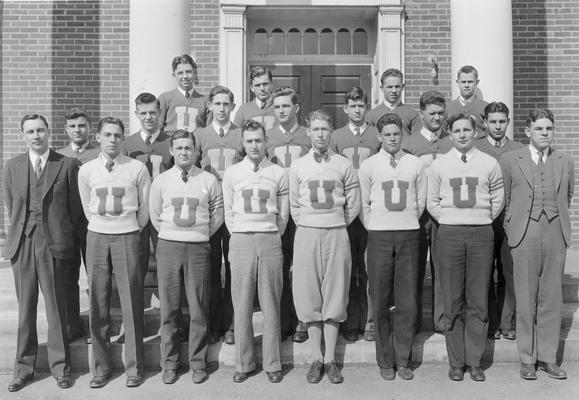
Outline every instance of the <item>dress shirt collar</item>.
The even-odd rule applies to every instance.
[[[398,101],[394,103],[390,103],[389,101],[385,100],[384,99],[384,104],[388,109],[393,110],[401,104],[401,100],[399,99]]]
[[[366,122],[361,126],[358,127],[351,122],[349,122],[348,127],[351,132],[355,135],[356,135],[356,129],[359,129],[359,134],[361,135],[364,133],[368,126]]]
[[[298,123],[296,122],[294,126],[289,130],[289,134],[293,134],[298,128]],[[283,134],[286,135],[288,134],[282,126],[281,123],[278,127]]]
[[[531,156],[531,158],[535,164],[538,164],[539,155],[538,154],[539,150],[537,150],[535,146],[531,143],[529,145],[529,149]],[[551,153],[550,148],[549,148],[545,150],[547,151],[543,151],[543,163],[546,163],[548,155]]]
[[[430,142],[432,142],[434,138],[437,138],[437,140],[440,136],[440,130],[438,134],[436,133],[431,131],[424,127],[422,127],[420,132],[424,138],[425,138]]]
[[[217,135],[219,135],[219,129],[222,128],[223,128],[224,132],[224,136],[226,136],[231,128],[232,122],[230,121],[228,121],[228,123],[222,126],[215,120],[213,120],[212,124],[213,128]]]
[[[157,138],[160,134],[160,130],[158,130],[151,135],[150,134],[151,140],[151,144],[155,142]],[[140,133],[142,138],[145,143],[148,136],[146,132],[142,129],[141,129]]]
[[[44,169],[46,165],[50,150],[51,149],[47,149],[46,152],[40,155],[30,150],[29,151],[29,158],[32,164],[33,168],[36,166],[37,159],[40,158],[41,160],[41,168]]]
[[[455,148],[452,149],[453,153],[458,159],[462,161],[462,158],[463,154],[467,155],[466,156],[467,164],[473,158],[477,150],[475,146],[474,146],[466,153],[462,153]]]

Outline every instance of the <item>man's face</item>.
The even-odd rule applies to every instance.
[[[476,90],[479,80],[475,77],[475,73],[474,72],[470,73],[460,73],[456,81],[459,87],[461,95],[464,99],[469,99],[475,94]]]
[[[88,141],[89,137],[90,125],[87,119],[83,115],[73,119],[66,120],[65,127],[65,131],[68,136],[72,142],[79,146],[83,145]]]
[[[445,107],[441,105],[435,104],[427,104],[425,109],[420,111],[423,121],[423,126],[432,132],[436,132],[440,129],[445,118]]]
[[[32,120],[26,120],[22,127],[21,137],[25,142],[31,151],[39,155],[41,155],[47,151],[49,147],[50,130],[40,118]]]
[[[382,147],[388,154],[393,155],[399,152],[401,147],[402,141],[402,132],[400,128],[395,124],[386,124],[382,129],[379,135],[379,139],[381,142]]]
[[[98,133],[97,132],[96,139],[100,144],[102,153],[110,159],[114,159],[119,155],[120,151],[120,147],[124,139],[124,135],[122,129],[116,124],[109,123],[103,125]]]
[[[279,96],[274,98],[273,103],[274,109],[274,113],[280,124],[285,125],[293,125],[296,120],[296,116],[299,109],[299,104],[293,104],[290,96]]]
[[[494,113],[489,113],[487,118],[484,123],[485,123],[486,132],[495,140],[502,140],[505,136],[507,128],[509,124],[509,119],[505,113],[499,112]]]
[[[195,77],[196,72],[194,70],[191,64],[185,64],[181,63],[183,64],[178,64],[174,72],[173,71],[173,76],[178,86],[185,91],[189,91],[193,89]]]
[[[328,122],[316,119],[310,121],[310,125],[306,132],[310,136],[312,147],[320,153],[324,153],[328,150],[331,136],[332,130]]]
[[[230,95],[223,93],[219,93],[214,96],[211,102],[211,110],[216,121],[222,125],[224,125],[228,123],[230,119],[230,115],[235,106],[230,100]]]
[[[272,87],[271,82],[267,74],[256,77],[253,79],[250,85],[250,90],[260,101],[265,102],[269,98],[271,91]]]
[[[152,133],[156,132],[159,128],[159,110],[156,102],[145,104],[139,104],[135,113],[141,124],[143,130],[148,133]]]
[[[404,85],[400,77],[390,76],[385,78],[383,82],[381,87],[383,91],[386,100],[391,103],[395,103],[399,101],[401,95],[404,88]]]
[[[355,125],[362,125],[365,121],[365,116],[367,112],[367,107],[364,100],[353,100],[349,99],[347,104],[344,107],[344,111],[347,115],[349,120]]]
[[[264,132],[260,129],[258,130],[247,130],[243,132],[243,145],[247,155],[250,160],[257,164],[258,164],[265,158],[266,146],[266,140]]]
[[[454,122],[454,123],[451,129],[451,139],[453,142],[455,148],[462,153],[468,152],[474,145],[475,131],[470,120],[462,119]]]
[[[553,139],[555,128],[554,124],[547,118],[541,118],[532,123],[530,127],[526,127],[525,130],[526,136],[529,137],[531,142],[535,148],[539,151],[544,151],[548,149]]]
[[[177,166],[186,171],[189,170],[195,161],[194,152],[194,146],[192,138],[181,138],[174,140],[170,148],[170,152],[174,159]]]

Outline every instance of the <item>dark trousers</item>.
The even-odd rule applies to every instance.
[[[305,331],[305,324],[299,324],[294,304],[292,290],[292,282],[291,278],[292,274],[294,239],[296,230],[296,226],[292,218],[290,217],[285,231],[281,238],[283,258],[283,286],[281,300],[280,323],[282,333],[291,333],[296,329]]]
[[[127,376],[135,376],[143,373],[144,362],[143,343],[143,320],[144,316],[143,285],[143,266],[140,262],[141,252],[141,240],[138,232],[122,234],[102,234],[89,231],[87,235],[87,246],[88,276],[90,295],[90,325],[92,341],[93,359],[93,375],[98,376],[109,374],[112,369],[110,341],[110,308],[113,273],[118,288],[125,331],[125,352],[124,363]]]
[[[372,299],[376,332],[376,358],[378,365],[381,369],[397,366],[407,367],[411,357],[412,347],[415,335],[418,291],[419,250],[420,242],[419,229],[406,231],[369,231],[368,236],[368,252],[367,256],[370,293]]]
[[[153,245],[153,256],[155,256],[155,251],[157,247],[158,239],[158,233],[150,221],[143,229],[140,233],[141,247],[143,250],[141,253],[140,263],[142,267],[143,274],[145,275],[149,269],[149,266],[151,254],[151,241]]]
[[[66,322],[67,328],[66,333],[68,337],[76,337],[82,335],[83,331],[82,321],[80,317],[80,293],[79,282],[81,265],[84,263],[86,270],[86,229],[74,236],[74,248],[75,250],[74,257],[66,262],[65,288]]]
[[[342,323],[342,331],[364,331],[369,320],[368,275],[366,270],[365,255],[367,244],[367,238],[368,234],[359,218],[356,218],[347,228],[350,244],[352,259],[351,282],[350,280],[349,299],[347,309],[347,320]]]
[[[467,365],[473,367],[479,367],[481,358],[485,348],[488,329],[488,315],[487,311],[488,291],[493,255],[493,231],[491,225],[474,226],[470,225],[444,225],[440,224],[435,246],[440,266],[438,270],[442,287],[444,309],[446,345],[450,367],[463,367]]]
[[[27,379],[33,375],[38,353],[37,321],[38,287],[42,290],[44,296],[48,326],[48,339],[47,348],[50,371],[54,377],[68,375],[70,371],[69,349],[66,337],[66,320],[64,292],[64,286],[65,276],[68,260],[53,258],[47,246],[43,230],[37,226],[28,237],[23,235],[18,253],[11,260],[13,271],[19,312],[18,323],[17,346],[14,373],[14,378]]]
[[[210,314],[209,326],[210,332],[214,332],[221,333],[230,329],[234,329],[233,310],[231,295],[231,275],[229,259],[228,260],[230,234],[224,223],[210,239],[211,285]],[[222,279],[222,274],[223,260],[225,269],[225,287],[223,290]]]
[[[181,294],[184,285],[189,308],[190,319],[189,330],[189,362],[191,370],[205,369],[205,363],[207,343],[209,305],[211,288],[210,281],[211,270],[210,257],[210,248],[208,243],[193,243],[169,241],[160,239],[157,246],[158,277],[161,314],[161,368],[166,369],[175,369],[179,368],[180,339],[178,329],[181,317]]]

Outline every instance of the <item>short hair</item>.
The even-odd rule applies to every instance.
[[[195,72],[197,71],[197,66],[193,59],[190,55],[186,54],[185,54],[174,57],[172,61],[172,71],[174,72],[179,64],[190,64]]]
[[[23,125],[26,121],[30,120],[34,120],[38,119],[42,120],[46,127],[49,128],[48,122],[44,116],[40,114],[27,114],[21,119],[20,124],[20,128],[22,132],[23,130]]]
[[[265,137],[265,129],[263,125],[259,122],[252,119],[248,119],[250,120],[245,121],[242,127],[241,128],[241,135],[243,139],[243,137],[245,132],[248,131],[257,131],[261,130],[263,134],[264,139]]]
[[[267,75],[270,81],[270,83],[273,79],[272,73],[270,69],[262,66],[254,66],[250,71],[249,75],[249,79],[250,83],[252,83],[254,79],[255,79],[262,76]]]
[[[333,129],[333,122],[332,118],[326,111],[319,109],[318,110],[314,110],[310,112],[307,116],[306,120],[308,125],[308,127],[310,127],[312,121],[317,120],[327,122],[330,128]]]
[[[551,110],[547,109],[537,109],[530,111],[526,119],[526,126],[530,128],[531,124],[540,119],[544,118],[549,119],[554,125],[555,121],[554,115]]]
[[[448,121],[448,127],[451,132],[452,128],[455,122],[459,120],[468,120],[470,123],[474,131],[476,128],[476,122],[474,117],[467,113],[462,112],[451,116],[449,120]]]
[[[384,83],[384,80],[389,77],[399,77],[402,81],[404,80],[404,76],[402,72],[398,69],[394,68],[390,68],[390,69],[385,70],[381,76],[380,81],[381,85],[385,84]]]
[[[490,113],[504,113],[508,119],[509,113],[510,111],[507,105],[501,102],[491,102],[485,107],[483,115],[484,115],[484,119],[487,120]]]
[[[109,124],[111,124],[116,125],[120,127],[123,134],[124,135],[125,130],[124,125],[121,119],[114,117],[113,117],[107,116],[109,117],[104,117],[99,121],[98,126],[98,132],[100,133],[104,125]]]
[[[474,73],[476,79],[478,80],[478,70],[474,67],[470,65],[466,65],[464,66],[463,66],[458,70],[457,77],[458,80],[461,73],[468,74]]]
[[[392,113],[387,113],[382,116],[378,121],[376,125],[379,134],[381,134],[383,128],[387,125],[396,125],[401,131],[402,133],[403,129],[403,123],[402,119],[399,115]]]
[[[427,91],[421,95],[419,102],[420,110],[424,110],[428,105],[433,104],[445,107],[446,109],[446,101],[443,94],[437,91]]]
[[[230,103],[233,104],[234,102],[234,95],[232,91],[228,88],[224,86],[216,86],[211,89],[211,90],[209,94],[209,101],[212,102],[214,97],[219,94],[225,94],[229,96]]]
[[[289,96],[291,96],[291,100],[294,105],[298,104],[299,102],[298,96],[296,91],[290,87],[288,86],[281,86],[283,87],[276,88],[272,93],[272,100],[278,97]]]
[[[191,139],[193,143],[193,146],[195,146],[195,139],[194,134],[185,130],[179,129],[180,130],[176,130],[171,134],[170,143],[171,147],[172,147],[175,140],[180,139]]]
[[[64,116],[65,122],[65,123],[70,120],[76,119],[80,117],[84,117],[89,123],[90,125],[90,117],[86,111],[85,111],[81,108],[73,108],[66,111]]]
[[[362,100],[366,105],[368,104],[367,97],[366,93],[359,87],[355,86],[345,92],[345,96],[344,97],[346,106],[349,102],[349,100],[355,101]]]
[[[152,94],[147,92],[143,92],[138,95],[135,99],[135,106],[137,109],[139,105],[144,104],[150,104],[154,102],[156,103],[158,109],[159,107],[160,109],[160,103],[158,99],[155,95]]]

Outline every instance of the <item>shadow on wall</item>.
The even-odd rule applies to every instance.
[[[530,110],[548,106],[548,68],[547,27],[545,4],[545,0],[512,0],[513,27],[514,97],[514,107],[512,121],[514,125],[514,139],[528,144],[527,138],[524,133],[525,120]]]
[[[3,2],[0,1],[0,111],[4,108],[3,93],[3,86],[2,71],[4,70],[3,65],[3,52],[1,48],[3,41],[3,14]],[[4,193],[2,189],[0,200],[0,260],[3,253],[3,246],[6,236],[5,228],[7,228],[7,224],[6,209],[4,203]],[[0,187],[3,187],[3,171],[5,160],[3,140],[0,140]],[[0,116],[0,135],[2,135],[4,131],[3,126],[3,118]],[[0,114],[4,114],[1,111]]]

